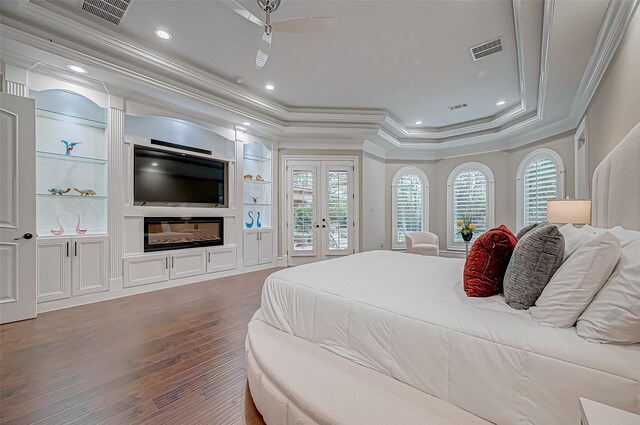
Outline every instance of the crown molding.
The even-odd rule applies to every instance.
[[[280,138],[285,144],[302,143],[308,146],[332,144],[344,146],[345,140],[359,140],[362,149],[376,156],[391,159],[407,159],[430,160],[515,148],[568,130],[575,129],[624,34],[639,0],[612,0],[599,31],[596,48],[582,77],[579,93],[574,99],[570,113],[567,117],[523,134],[514,135],[542,120],[547,86],[548,55],[555,0],[545,1],[543,16],[543,34],[536,110],[498,126],[487,124],[504,118],[498,116],[493,121],[473,122],[471,133],[465,133],[463,129],[450,126],[435,134],[407,129],[385,111],[332,109],[288,108],[228,86],[227,82],[172,62],[131,45],[134,52],[143,63],[171,63],[173,72],[188,71],[187,84],[174,79],[121,62],[95,50],[84,54],[88,46],[81,46],[70,40],[52,42],[42,35],[42,30],[25,28],[26,24],[4,16],[0,28],[3,37],[21,44],[61,57],[80,62],[105,74],[148,86],[165,93],[172,93],[216,111],[224,112],[227,118],[214,119],[201,111],[179,107],[186,117],[196,117],[199,122],[233,123],[231,116],[250,120],[262,126],[259,130],[252,128],[250,133],[264,137]],[[94,89],[102,86],[102,91],[125,90],[107,82],[79,78],[52,66],[39,63],[9,52],[2,52],[3,60],[19,62],[31,72],[43,74]],[[58,23],[83,28],[82,35],[86,34],[86,27],[25,0],[25,6],[33,13],[46,14],[47,19],[54,18]],[[522,44],[521,0],[513,0],[517,40]],[[92,37],[101,40],[109,49],[118,48],[124,43],[114,37],[104,39],[93,31]],[[229,94],[228,98],[216,95],[208,88],[204,90],[199,86],[208,84]],[[524,72],[524,58],[519,58],[519,72]],[[520,107],[516,107],[506,113],[515,115]],[[520,102],[526,102],[526,85]],[[135,92],[126,97],[136,98]]]

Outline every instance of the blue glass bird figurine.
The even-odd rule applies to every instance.
[[[252,228],[254,223],[254,219],[253,216],[252,211],[249,211],[248,214],[249,218],[251,219],[250,222],[245,222],[246,227],[248,228]]]
[[[257,212],[256,227],[261,229],[262,225],[260,221],[260,212]]]
[[[61,140],[61,144],[62,142],[65,146],[65,155],[70,156],[72,151],[76,145],[80,144],[82,142],[69,142],[65,140]]]

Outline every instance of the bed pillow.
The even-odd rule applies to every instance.
[[[534,223],[523,228],[518,231],[516,236],[519,241],[527,232],[528,232],[542,223]]]
[[[603,343],[632,344],[640,343],[640,239],[633,238],[621,239],[621,253],[620,258],[611,276],[597,295],[577,321],[577,334],[588,341]],[[617,234],[617,229],[612,229],[610,233]]]
[[[564,260],[566,261],[570,255],[574,252],[583,244],[587,241],[595,237],[595,233],[588,231],[576,227],[572,224],[566,224],[566,225],[559,227],[560,233],[564,236],[565,246]]]
[[[512,308],[522,310],[533,306],[545,287],[562,263],[564,256],[564,239],[557,226],[550,224],[542,224],[527,233],[518,241],[506,271],[504,279],[504,292],[505,300]]]
[[[465,264],[464,273],[464,290],[468,297],[486,297],[496,295],[501,292],[504,275],[517,240],[511,231],[506,226],[502,225],[500,227],[492,229],[480,236],[473,245]]]
[[[610,276],[620,256],[620,239],[608,232],[590,239],[581,246],[564,262],[553,276],[530,311],[532,318],[540,324],[558,327],[572,327],[600,290]]]

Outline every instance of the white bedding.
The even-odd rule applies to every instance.
[[[579,396],[640,413],[640,345],[623,346],[588,343],[576,335],[575,328],[560,329],[541,326],[534,322],[527,311],[517,311],[507,306],[501,296],[486,298],[467,298],[462,288],[463,260],[423,256],[385,251],[376,251],[278,271],[268,278],[263,289],[262,306],[253,319],[263,321],[283,331],[315,343],[341,356],[381,372],[498,424],[579,424]]]

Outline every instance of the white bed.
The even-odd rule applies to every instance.
[[[416,406],[431,406],[437,399],[449,402],[443,416],[457,419],[466,412],[493,423],[544,425],[580,423],[579,397],[584,397],[640,414],[640,344],[629,346],[590,343],[580,338],[574,328],[560,329],[537,325],[527,312],[511,309],[500,296],[485,298],[467,298],[462,288],[463,260],[381,251],[376,251],[280,271],[268,277],[263,290],[262,304],[249,327],[247,346],[249,384],[257,406],[269,424],[343,423],[347,424],[394,423],[390,418],[402,418],[406,411],[416,412]],[[596,170],[594,185],[596,217],[607,217],[607,227],[617,224],[612,218],[621,216],[622,203],[640,204],[640,170],[612,166],[617,157],[640,156],[640,124],[631,133]],[[362,394],[367,394],[375,406],[388,394],[395,392],[392,385],[403,385],[420,393],[386,406],[387,415],[371,415]],[[636,181],[620,202],[611,203],[610,186],[620,186],[620,179]],[[468,419],[445,421],[418,414],[400,423],[472,423]],[[335,375],[340,370],[345,383],[333,386],[321,378]],[[318,389],[305,391],[304,377],[318,380]],[[640,218],[640,208],[633,207],[623,215]],[[358,368],[370,370],[374,377],[361,377]],[[306,356],[317,360],[304,363]],[[350,367],[341,364],[346,359]]]

